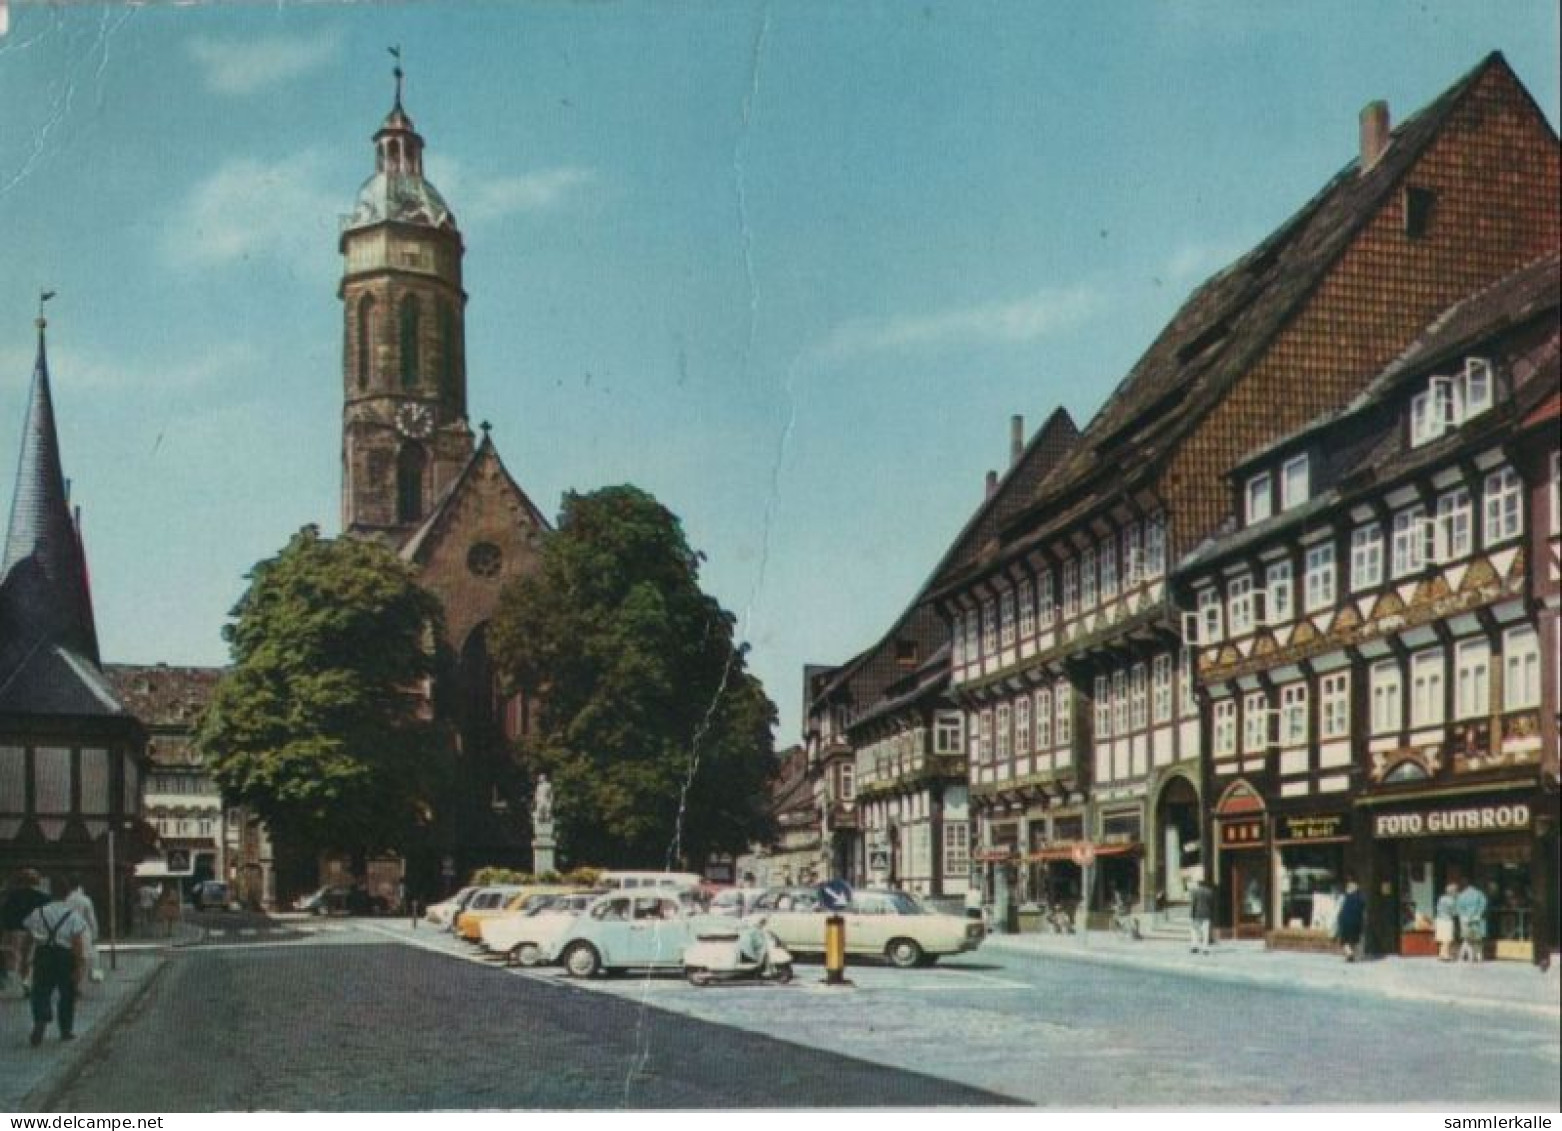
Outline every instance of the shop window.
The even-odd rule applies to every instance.
[[[1507,630],[1504,636],[1504,711],[1511,711],[1535,708],[1540,704],[1540,657],[1537,633],[1531,625]]]

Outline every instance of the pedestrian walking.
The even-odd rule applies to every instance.
[[[23,996],[28,992],[31,946],[31,938],[24,926],[26,916],[50,900],[38,888],[41,878],[37,871],[25,867],[14,875],[0,907],[0,961],[8,978],[13,972],[19,982]]]
[[[81,918],[87,929],[83,937],[84,959],[88,979],[93,982],[103,981],[103,974],[98,964],[96,945],[100,931],[93,901],[85,891],[80,876],[71,876],[69,882],[70,892],[66,901]]]
[[[1453,961],[1457,932],[1457,918],[1456,901],[1459,888],[1456,883],[1450,882],[1436,903],[1434,917],[1434,935],[1438,950],[1439,960],[1445,962]]]
[[[1455,901],[1460,933],[1459,960],[1480,963],[1484,958],[1485,924],[1488,901],[1484,892],[1477,886],[1466,881],[1465,885],[1459,892]]]
[[[1362,938],[1365,922],[1365,900],[1356,881],[1349,881],[1339,907],[1336,922],[1336,936],[1342,946],[1346,963],[1355,963]]]
[[[85,922],[67,901],[70,891],[68,882],[56,878],[51,885],[53,899],[29,914],[24,924],[34,942],[31,1005],[33,1023],[30,1038],[33,1047],[40,1044],[50,1022],[56,1020],[61,1041],[74,1040],[75,1003],[78,989],[85,967],[84,935],[87,929]],[[57,1019],[55,1009],[56,996],[58,1000]]]
[[[1215,891],[1203,877],[1198,877],[1190,893],[1190,916],[1191,952],[1210,954],[1212,920],[1214,915]]]

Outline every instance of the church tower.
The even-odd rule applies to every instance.
[[[352,534],[382,536],[398,546],[421,525],[473,455],[473,435],[467,422],[464,337],[463,242],[453,214],[423,172],[423,141],[402,106],[402,70],[397,65],[395,105],[374,137],[376,170],[360,190],[353,212],[343,222],[339,246],[345,261],[339,295],[343,303],[343,529]]]

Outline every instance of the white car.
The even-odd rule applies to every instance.
[[[890,890],[864,890],[855,893],[848,908],[840,913],[845,921],[847,954],[882,956],[897,967],[931,966],[939,957],[974,950],[981,945],[984,930],[979,922],[929,910],[908,893]],[[772,931],[786,948],[796,954],[823,954],[825,947],[825,924],[829,914],[820,909],[757,911],[749,920]]]
[[[443,929],[449,929],[458,913],[465,908],[466,904],[475,893],[481,889],[475,885],[462,888],[448,899],[431,905],[425,910],[425,919]]]
[[[522,914],[514,914],[484,921],[481,925],[483,947],[492,953],[505,955],[521,966],[535,966],[551,960],[556,944],[578,916],[602,896],[594,892],[539,897],[539,905]]]

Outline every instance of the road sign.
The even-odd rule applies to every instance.
[[[1088,867],[1094,863],[1096,856],[1096,848],[1094,844],[1089,842],[1081,842],[1072,846],[1070,852],[1071,858],[1074,863],[1082,867]]]
[[[166,855],[166,865],[168,874],[172,876],[187,876],[193,873],[193,857],[189,849],[169,849]]]
[[[818,895],[822,908],[827,911],[843,911],[849,906],[853,894],[850,886],[844,879],[836,878],[826,882],[818,888]]]
[[[869,853],[869,870],[875,872],[887,872],[889,867],[888,851],[876,850]]]

